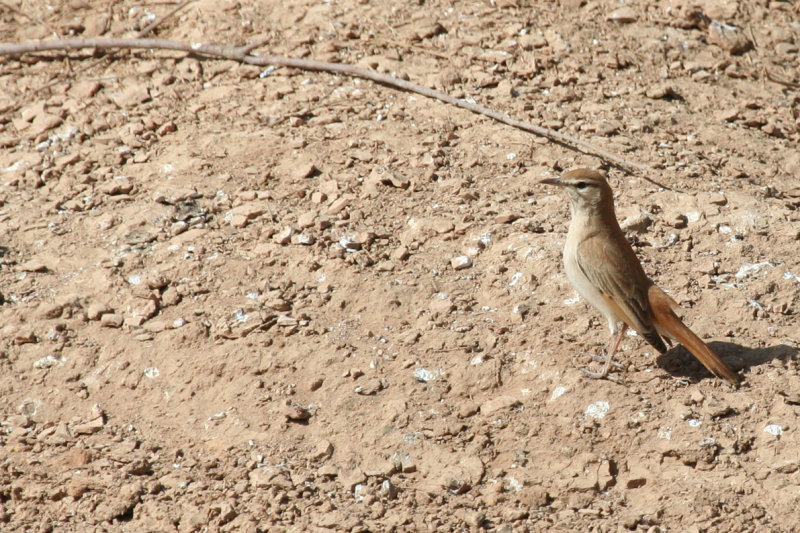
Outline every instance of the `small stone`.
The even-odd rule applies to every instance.
[[[511,213],[506,213],[495,216],[494,222],[498,224],[507,224],[511,223],[520,218],[519,214]]]
[[[291,237],[291,242],[292,244],[308,246],[315,244],[316,238],[310,235],[305,234],[301,232],[300,234],[296,234]]]
[[[402,450],[397,450],[392,456],[392,460],[398,472],[408,473],[415,472],[417,468],[415,463],[411,456],[406,452]]]
[[[547,42],[541,34],[537,33],[527,33],[518,37],[518,42],[521,47],[525,50],[531,50],[536,49],[543,48],[547,46]]]
[[[61,305],[53,303],[43,303],[38,306],[36,313],[37,316],[42,319],[52,319],[59,318],[63,312],[63,308]]]
[[[171,121],[168,121],[163,124],[155,131],[158,136],[163,136],[169,133],[173,133],[173,132],[177,131],[177,127],[175,123]]]
[[[431,221],[430,226],[437,234],[444,234],[452,232],[455,228],[455,224],[451,221],[446,219],[435,219]]]
[[[299,181],[311,177],[317,173],[318,173],[318,169],[313,163],[307,162],[308,163],[303,163],[296,167],[294,171],[291,176],[292,180]]]
[[[396,499],[398,494],[398,490],[396,486],[392,483],[390,479],[384,479],[381,484],[378,492],[380,496],[384,497],[388,500],[392,500]]]
[[[408,178],[404,176],[399,176],[393,173],[389,173],[387,177],[389,184],[397,188],[405,189],[409,187],[410,182]]]
[[[364,501],[370,494],[371,490],[366,484],[360,483],[353,486],[353,494],[355,501],[360,502]]]
[[[180,302],[182,298],[179,292],[173,287],[168,287],[161,295],[160,301],[163,307],[167,307],[176,305]]]
[[[427,369],[419,367],[415,369],[412,373],[415,380],[422,383],[426,383],[435,380],[438,374]]]
[[[266,301],[264,305],[274,310],[282,312],[289,311],[291,307],[289,303],[285,299],[281,298],[273,298]]]
[[[315,525],[320,528],[339,530],[349,530],[349,528],[344,528],[343,524],[346,520],[345,515],[339,509],[324,513],[319,513],[315,519]]]
[[[70,481],[67,487],[67,495],[76,500],[80,498],[84,494],[90,490],[92,486],[91,482],[87,479],[83,479],[79,477],[73,477]]]
[[[330,179],[323,181],[319,185],[319,190],[324,194],[330,197],[338,196],[339,190],[339,183],[335,180]]]
[[[44,272],[48,271],[47,265],[42,261],[38,259],[32,259],[25,262],[18,266],[18,270],[25,272]]]
[[[93,97],[103,87],[98,81],[81,81],[72,85],[68,91],[68,94],[74,98],[81,99],[85,99]]]
[[[620,223],[620,227],[623,231],[640,234],[644,233],[651,223],[652,222],[649,216],[643,213],[639,213],[638,215],[630,216],[628,217]]]
[[[97,187],[97,190],[102,193],[110,196],[128,194],[132,191],[134,187],[132,182],[126,177],[115,177],[114,179],[104,182]]]
[[[480,412],[485,415],[491,414],[498,411],[512,408],[518,406],[521,402],[516,398],[509,396],[498,396],[486,401],[480,406]]]
[[[710,44],[714,44],[734,55],[740,54],[752,48],[752,44],[747,38],[744,33],[740,28],[722,23],[713,19],[708,27],[708,34],[707,39]]]
[[[63,120],[58,116],[46,113],[43,113],[36,116],[30,128],[26,133],[32,137],[36,137],[41,134],[54,128],[62,124]]]
[[[12,415],[7,418],[5,422],[8,426],[14,427],[29,428],[32,424],[30,418],[25,415],[22,414],[18,415]]]
[[[354,236],[347,235],[347,236],[341,236],[338,242],[341,247],[345,250],[350,252],[354,252],[360,250],[362,246],[361,243],[356,242]]]
[[[231,212],[233,216],[241,216],[248,220],[252,220],[260,216],[265,212],[265,208],[261,205],[253,204],[246,204],[233,208]]]
[[[118,328],[122,326],[124,322],[124,318],[121,314],[109,313],[108,314],[104,314],[100,317],[100,321],[101,325],[105,327]]]
[[[111,94],[111,98],[119,107],[126,108],[131,108],[137,106],[150,100],[150,95],[147,86],[142,84],[133,84],[121,92],[117,93]]]
[[[663,218],[663,222],[668,225],[677,229],[681,229],[686,227],[688,222],[687,217],[683,213],[677,212],[665,212]]]
[[[596,127],[596,131],[598,135],[605,136],[610,136],[614,135],[620,131],[623,127],[622,123],[618,121],[614,120],[602,120]]]
[[[462,494],[478,484],[482,478],[484,473],[484,467],[482,461],[477,457],[465,457],[462,461],[457,464],[449,466],[447,472],[440,478],[440,482],[443,487],[455,494]]]
[[[330,441],[323,439],[318,442],[314,449],[312,453],[312,458],[318,461],[322,461],[330,458],[334,450],[334,446]]]
[[[170,227],[170,235],[175,236],[179,235],[187,230],[189,226],[186,222],[182,221],[174,222]]]
[[[308,228],[313,226],[316,218],[316,213],[312,211],[309,211],[302,214],[298,217],[298,225],[302,228]]]
[[[276,487],[280,489],[289,490],[293,488],[291,480],[286,473],[273,467],[263,467],[251,471],[248,475],[250,485],[255,488],[259,488],[263,489],[272,487]]]
[[[540,486],[531,486],[529,487],[525,487],[516,494],[516,497],[525,508],[536,509],[547,505],[550,499],[548,492]]]
[[[300,421],[307,420],[311,417],[311,413],[308,407],[302,406],[291,400],[286,400],[282,410],[286,419],[293,421]]]
[[[248,224],[248,220],[245,216],[241,215],[234,215],[229,218],[229,223],[232,227],[239,228],[243,228]]]
[[[287,226],[280,232],[275,234],[272,238],[274,242],[281,245],[285,245],[290,243],[292,235],[294,234],[294,228]]]
[[[341,197],[331,203],[327,208],[326,213],[330,215],[336,215],[342,212],[346,208],[350,201],[350,198],[345,197]]]
[[[608,401],[598,401],[589,405],[586,410],[585,415],[587,418],[600,419],[604,418],[608,412],[610,408]]]
[[[455,310],[455,306],[450,298],[449,298],[440,294],[435,296],[429,306],[431,313],[436,314],[448,314]]]
[[[375,267],[377,271],[382,272],[391,272],[395,270],[396,266],[393,262],[389,261],[380,261]]]
[[[101,430],[105,423],[105,418],[102,416],[94,419],[86,423],[80,424],[73,426],[73,433],[77,435],[87,435],[95,433]]]
[[[65,360],[63,357],[57,357],[52,355],[48,355],[37,360],[33,364],[33,368],[43,369],[47,369],[55,366],[59,366],[64,364]]]
[[[87,318],[90,320],[99,320],[102,316],[106,314],[113,313],[113,309],[107,305],[98,303],[93,303],[88,307],[87,312]]]
[[[479,412],[480,406],[474,402],[468,401],[461,404],[458,413],[458,418],[467,418],[473,416]]]
[[[473,263],[471,258],[463,255],[452,258],[450,262],[452,267],[456,270],[462,270],[471,267]]]
[[[712,398],[710,398],[704,403],[703,409],[706,414],[712,418],[720,418],[729,414],[733,411],[733,407],[728,403],[724,401]]]
[[[334,466],[330,464],[326,464],[321,467],[317,470],[317,475],[321,477],[333,478],[338,476],[338,469]]]
[[[277,317],[276,325],[280,327],[294,327],[298,325],[298,321],[296,318],[286,315],[281,315]]]
[[[355,388],[355,392],[360,395],[366,396],[370,396],[375,394],[385,388],[387,384],[385,380],[375,378],[366,381],[359,385]]]
[[[229,502],[219,502],[210,506],[210,516],[216,516],[220,524],[221,525],[229,522],[236,518],[239,515]]]
[[[690,395],[690,404],[696,405],[700,405],[705,399],[705,395],[699,390],[693,390],[691,394]]]
[[[735,108],[726,108],[728,109],[721,110],[715,113],[715,119],[726,122],[731,122],[737,120],[740,116],[740,111]]]
[[[472,511],[466,513],[464,517],[464,521],[467,525],[475,528],[479,528],[485,522],[486,518],[485,512],[481,511]]]
[[[670,85],[665,84],[662,84],[650,87],[646,90],[645,94],[648,98],[655,99],[662,99],[675,98],[679,96],[675,88]]]
[[[615,479],[613,472],[611,463],[606,460],[601,462],[598,468],[597,473],[597,478],[600,491],[604,491],[614,483]]]
[[[780,56],[785,56],[794,55],[798,53],[798,47],[794,44],[790,42],[780,42],[776,44],[775,49],[776,53]]]
[[[376,236],[375,232],[361,231],[356,233],[353,237],[353,242],[359,245],[363,246],[371,244],[375,240]]]
[[[407,247],[401,245],[393,250],[391,254],[391,258],[395,260],[402,261],[406,260],[409,256],[409,251]]]
[[[367,478],[363,471],[357,467],[352,469],[339,471],[338,479],[347,490],[352,490],[357,485],[365,482]]]
[[[613,11],[607,15],[606,20],[619,23],[630,23],[634,22],[638,19],[638,15],[631,7],[625,6]]]
[[[709,203],[721,206],[727,205],[727,198],[723,194],[719,193],[712,193],[709,198]]]

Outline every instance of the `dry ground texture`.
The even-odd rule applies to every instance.
[[[648,273],[681,303],[687,323],[746,378],[738,391],[713,378],[681,347],[659,357],[635,335],[623,341],[617,382],[587,379],[582,372],[607,339],[607,328],[568,285],[560,261],[569,213],[564,198],[537,181],[577,166],[604,167],[603,161],[434,100],[345,76],[283,68],[266,69],[168,51],[39,53],[0,59],[0,527],[4,531],[500,531],[794,531],[800,522],[800,376],[798,370],[800,295],[800,54],[800,11],[796,3],[781,1],[439,1],[425,2],[200,0],[187,5],[157,28],[156,36],[183,41],[241,45],[268,38],[257,52],[349,63],[400,76],[585,140],[655,169],[666,189],[608,167],[620,217]],[[156,1],[5,0],[0,5],[0,40],[5,43],[73,36],[132,36],[176,5]]]

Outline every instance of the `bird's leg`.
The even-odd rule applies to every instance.
[[[610,339],[609,343],[606,348],[606,360],[602,369],[598,372],[594,372],[584,369],[583,371],[586,376],[596,379],[604,378],[608,376],[609,370],[612,363],[613,357],[619,346],[623,337],[628,329],[627,325],[623,323],[622,327],[618,333]]]

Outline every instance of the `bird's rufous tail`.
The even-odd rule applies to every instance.
[[[655,322],[659,329],[685,346],[711,373],[735,387],[739,385],[739,378],[708,345],[690,330],[672,310],[679,306],[673,299],[657,286],[653,285],[648,289],[648,298]]]

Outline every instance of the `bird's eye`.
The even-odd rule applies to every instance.
[[[580,182],[576,184],[576,188],[581,190],[586,188],[587,187],[587,183],[585,182]]]

